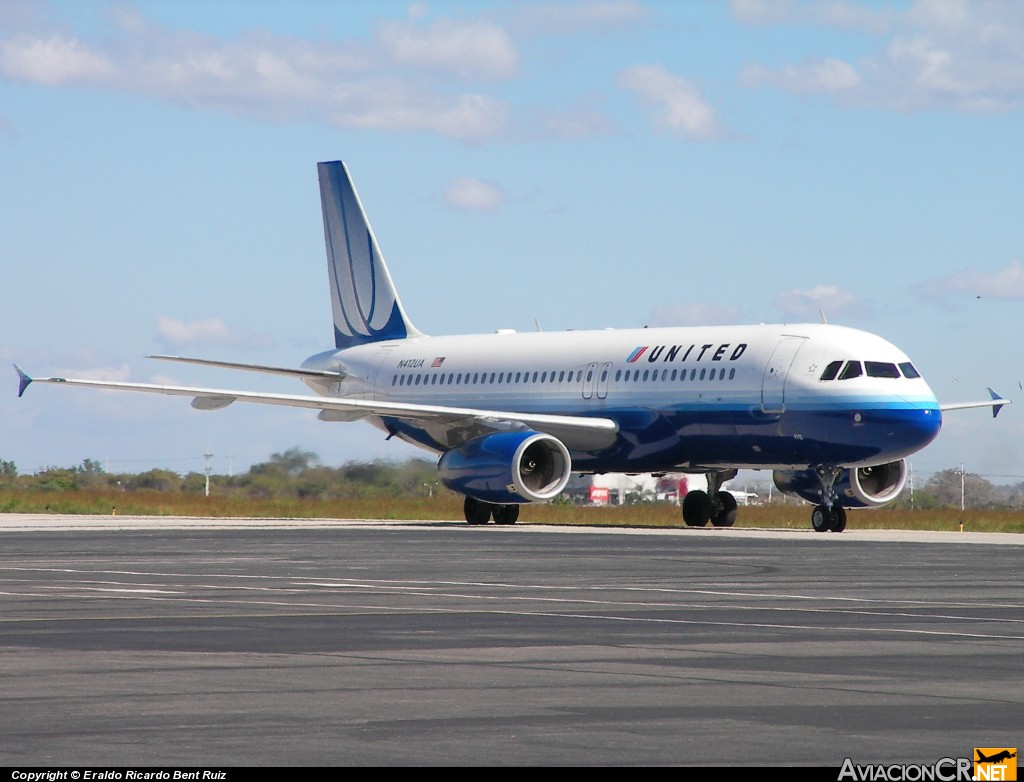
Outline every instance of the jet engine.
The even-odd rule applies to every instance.
[[[906,461],[901,460],[874,466],[843,470],[834,485],[839,504],[849,508],[878,507],[895,499],[903,489],[907,476]],[[815,504],[822,503],[820,482],[814,470],[778,471],[773,471],[773,479],[777,488],[787,495],[801,498]]]
[[[568,451],[562,442],[552,436],[534,431],[493,433],[473,439],[454,449],[447,451],[440,459],[438,467],[440,480],[447,487],[457,492],[489,503],[500,504],[521,504],[552,499],[564,489],[570,477],[571,461]]]

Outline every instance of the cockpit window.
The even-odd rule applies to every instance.
[[[860,361],[849,361],[846,365],[839,377],[840,380],[845,380],[855,378],[862,375],[862,369]]]
[[[873,361],[865,361],[866,372],[869,377],[882,378],[899,378],[900,374],[895,364]]]
[[[909,379],[914,379],[922,377],[911,362],[905,362],[899,364],[899,368],[901,369],[904,376]]]
[[[829,363],[823,372],[820,378],[821,381],[830,381],[835,379],[843,362],[841,361],[834,361]]]

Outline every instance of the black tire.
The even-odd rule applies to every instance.
[[[464,512],[465,520],[471,525],[486,525],[491,518],[492,510],[492,506],[488,503],[467,496],[464,501]]]
[[[832,510],[834,515],[833,520],[832,531],[839,533],[845,530],[847,523],[847,516],[846,509],[839,505],[835,505]]]
[[[812,528],[817,532],[828,532],[832,527],[832,516],[831,509],[825,505],[816,505],[812,512],[811,520]]]
[[[510,504],[506,505],[497,505],[493,506],[492,515],[495,523],[499,525],[510,525],[515,524],[519,516],[520,510],[520,506],[516,504]]]
[[[700,527],[705,526],[711,518],[711,500],[707,492],[699,490],[689,492],[684,496],[682,506],[682,516],[686,526]]]
[[[711,519],[712,525],[716,527],[732,527],[736,521],[737,513],[737,503],[735,498],[729,491],[718,491],[715,496],[716,504],[720,505],[720,509],[715,512]]]

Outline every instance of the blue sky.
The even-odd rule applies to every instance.
[[[412,320],[429,334],[575,328],[817,321],[819,317],[883,335],[909,353],[943,402],[985,399],[987,385],[1018,401],[993,422],[985,410],[948,414],[940,439],[912,460],[917,476],[960,464],[997,482],[1024,480],[1024,396],[1019,351],[1024,295],[1024,6],[1016,2],[642,2],[631,0],[584,2],[54,2],[0,1],[1,358],[35,373],[301,392],[288,380],[167,364],[144,356],[164,352],[288,366],[332,345],[315,162],[346,160]],[[0,395],[0,458],[15,461],[21,473],[98,458],[112,471],[199,470],[209,447],[215,472],[239,471],[293,445],[316,451],[325,463],[420,454],[362,424],[324,424],[306,411],[238,406],[203,414],[180,399],[38,387],[18,401],[12,369],[8,394]]]

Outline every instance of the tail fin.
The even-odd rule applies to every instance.
[[[335,332],[335,344],[340,349],[371,342],[421,336],[405,314],[391,277],[344,163],[338,161],[318,163],[318,169]]]

